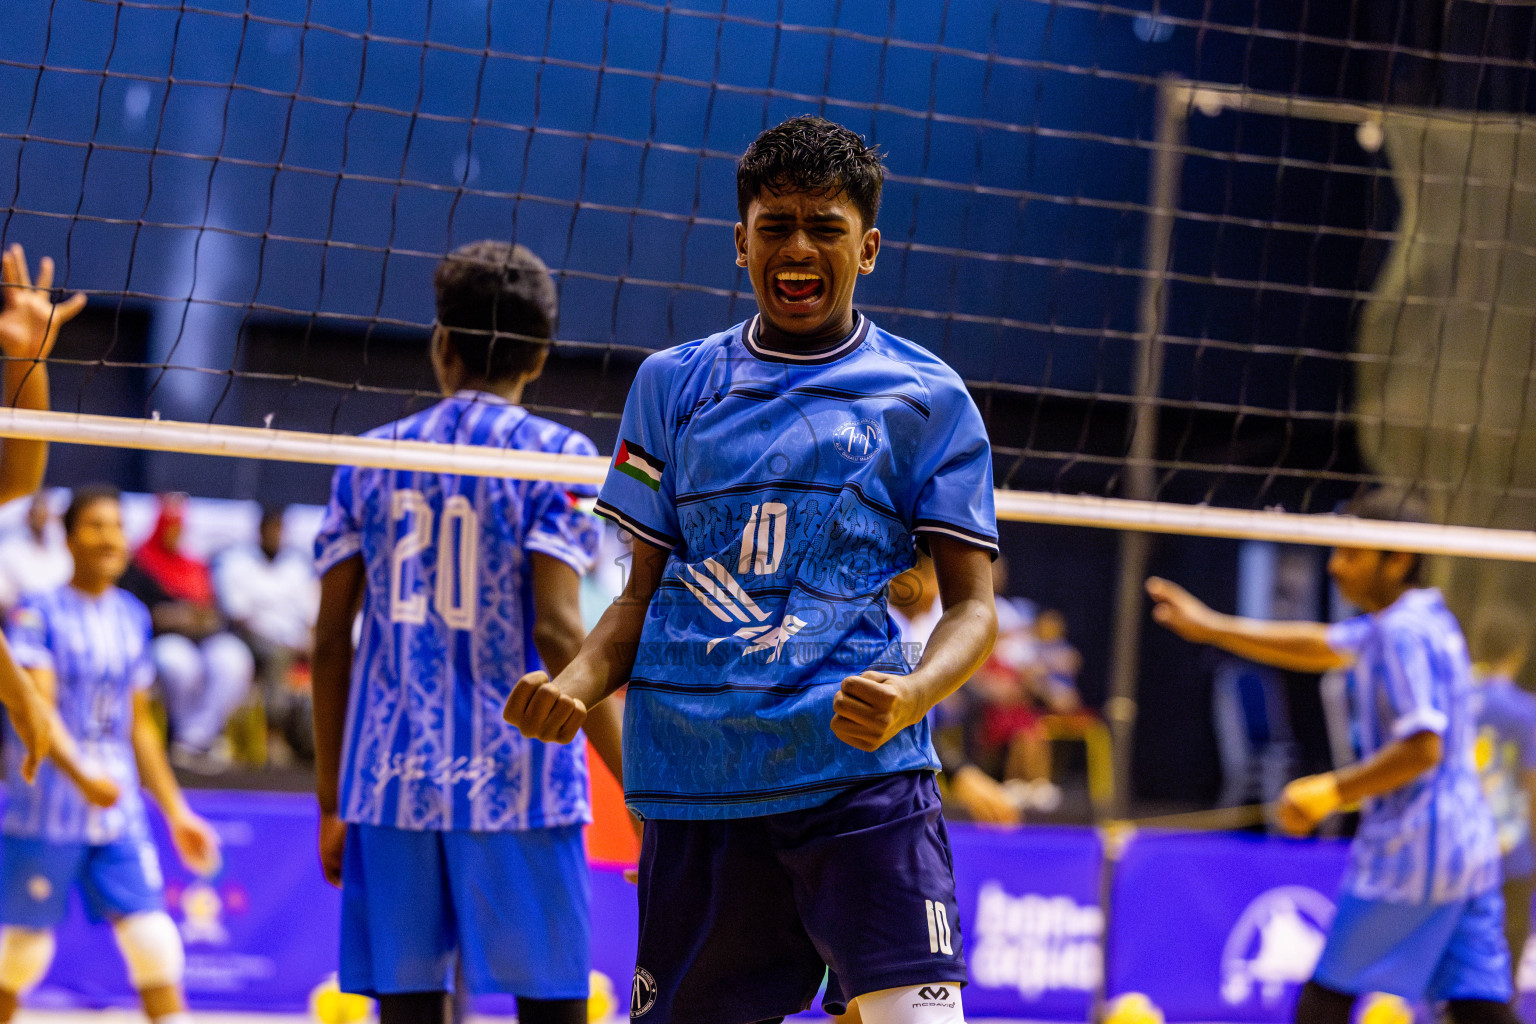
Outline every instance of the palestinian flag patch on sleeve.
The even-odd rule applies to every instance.
[[[614,461],[614,469],[627,475],[647,486],[653,491],[659,491],[662,476],[665,470],[664,463],[632,441],[621,440]]]

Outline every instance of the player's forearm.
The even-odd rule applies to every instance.
[[[622,713],[620,700],[604,700],[591,709],[584,722],[583,728],[591,745],[616,779],[623,780],[622,753]]]
[[[906,680],[918,708],[914,710],[913,723],[921,719],[934,706],[954,692],[980,668],[991,651],[997,632],[996,606],[990,599],[970,598],[946,607],[927,643],[921,661]]]
[[[564,670],[554,677],[561,691],[580,700],[591,709],[627,683],[633,670],[647,607],[621,597],[610,605]]]
[[[1438,765],[1443,755],[1442,741],[1438,734],[1426,731],[1388,744],[1364,761],[1336,770],[1334,774],[1341,803],[1345,806],[1401,788]]]
[[[41,487],[46,470],[48,451],[48,442],[13,438],[0,443],[0,504],[33,493]],[[27,360],[7,359],[0,383],[6,406],[22,409],[49,410],[49,380],[45,364]]]
[[[132,743],[141,784],[161,810],[167,819],[173,822],[190,812],[183,793],[169,765],[160,731],[146,710],[141,710],[136,704],[132,729]]]
[[[1302,672],[1322,672],[1347,665],[1349,660],[1328,645],[1326,625],[1309,622],[1272,622],[1214,613],[1199,635],[1191,638],[1216,646],[1245,659],[1288,670]]]
[[[346,707],[350,686],[350,672],[353,655],[351,635],[349,630],[343,634],[318,635],[311,667],[312,705],[316,767],[316,794],[322,813],[337,812],[341,752],[344,736]]]

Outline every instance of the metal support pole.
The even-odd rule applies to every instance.
[[[1177,79],[1165,78],[1159,88],[1149,190],[1149,206],[1144,244],[1144,265],[1150,273],[1143,280],[1138,307],[1138,346],[1135,373],[1135,396],[1123,497],[1149,501],[1154,497],[1156,477],[1154,466],[1158,425],[1158,402],[1163,372],[1163,338],[1166,322],[1168,283],[1164,275],[1170,268],[1189,99],[1183,85]],[[1137,708],[1136,698],[1143,610],[1143,587],[1151,552],[1151,535],[1139,532],[1122,533],[1115,609],[1110,696],[1104,708],[1114,739],[1115,779],[1114,814],[1119,818],[1127,817],[1131,791],[1132,745]]]

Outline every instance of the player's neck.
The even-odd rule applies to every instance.
[[[1383,586],[1373,593],[1371,603],[1374,607],[1364,608],[1366,612],[1373,614],[1384,610],[1395,604],[1402,596],[1415,588],[1409,585],[1399,584],[1383,585]]]
[[[849,336],[857,324],[857,316],[851,305],[841,316],[835,317],[824,327],[813,334],[789,334],[778,329],[764,316],[759,315],[757,341],[763,348],[775,351],[791,353],[813,352],[834,347]]]
[[[99,598],[113,587],[114,581],[106,578],[83,574],[77,572],[71,581],[71,587],[91,598]]]
[[[520,404],[527,379],[523,377],[493,381],[488,381],[482,378],[467,378],[458,382],[452,393],[463,391],[474,391],[493,395],[511,404]]]

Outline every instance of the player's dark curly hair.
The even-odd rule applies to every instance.
[[[76,524],[87,508],[101,501],[110,501],[119,502],[121,498],[121,491],[111,484],[89,484],[72,489],[70,502],[62,516],[62,525],[66,535],[72,534]]]
[[[751,202],[766,191],[776,196],[793,191],[829,197],[843,191],[860,212],[865,230],[874,226],[885,176],[879,147],[867,146],[859,135],[835,122],[806,114],[789,119],[759,135],[741,158],[737,170],[738,210],[744,222]]]
[[[492,382],[526,374],[535,367],[557,325],[558,301],[555,285],[546,265],[527,247],[494,240],[481,240],[462,246],[445,257],[434,273],[437,321],[449,331],[450,340],[471,373]]]
[[[1358,494],[1341,506],[1340,513],[1363,519],[1376,521],[1426,524],[1430,522],[1427,504],[1414,492],[1387,487],[1379,487]],[[1422,555],[1415,554],[1413,564],[1403,582],[1409,586],[1421,586],[1424,560]]]

